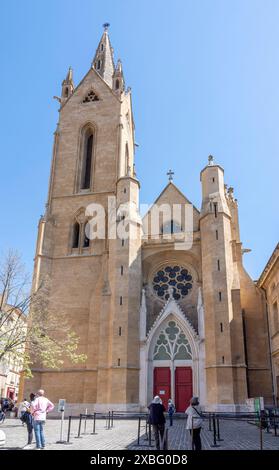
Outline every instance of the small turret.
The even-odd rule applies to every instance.
[[[71,67],[70,66],[66,77],[63,81],[62,84],[62,88],[61,101],[62,103],[71,96],[74,90],[73,75],[73,71]]]
[[[212,155],[209,155],[208,160],[208,164],[201,172],[200,178],[202,183],[202,197],[203,195],[202,205],[201,216],[205,216],[207,214],[211,212],[223,212],[230,216],[230,213],[228,208],[227,201],[225,196],[224,177],[224,171],[222,167],[214,162],[214,159]]]
[[[238,220],[238,205],[237,200],[234,195],[234,188],[232,187],[228,187],[226,196],[228,205],[230,211],[231,217],[232,238],[232,240],[238,242],[236,243],[240,243],[239,218]]]
[[[122,64],[120,59],[119,59],[113,75],[113,89],[116,93],[121,94],[125,89],[125,84],[123,72]]]

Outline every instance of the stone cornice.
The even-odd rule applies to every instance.
[[[80,369],[73,369],[75,368],[69,369],[47,369],[35,368],[31,368],[32,372],[47,373],[62,373],[60,372],[67,373],[76,373],[93,372],[97,372],[98,369],[96,368]]]
[[[205,365],[205,369],[218,368],[247,368],[247,365],[245,364],[212,364],[214,365],[206,366]],[[250,368],[249,370],[251,370]]]
[[[219,164],[216,164],[212,165],[206,165],[200,172],[200,178],[201,180],[201,176],[204,171],[211,168],[218,167],[224,174],[224,170]]]
[[[218,216],[216,219],[213,212],[207,212],[203,214],[200,217],[199,221],[201,222],[205,217],[210,216],[210,215],[214,217],[214,220],[218,220]],[[226,213],[227,212],[222,211],[218,211],[218,215],[222,215],[228,219],[231,220],[231,216]]]
[[[278,263],[279,259],[279,244],[278,242],[266,265],[258,281],[257,282],[258,287],[264,287],[264,283],[266,282],[274,267],[277,261]]]
[[[96,196],[101,194],[102,195],[106,194],[110,195],[111,194],[115,195],[115,191],[111,190],[113,191],[106,191],[90,192],[78,193],[74,193],[67,195],[56,196],[52,196],[52,200],[56,199],[69,198],[76,198],[80,196],[80,197],[91,196]]]
[[[77,254],[71,255],[72,254],[61,256],[50,256],[42,254],[37,254],[35,258],[35,260],[38,258],[43,258],[51,260],[62,259],[67,259],[84,258],[101,256],[104,254],[102,253],[97,254],[95,253],[89,254],[85,254],[79,253],[81,254]]]
[[[119,177],[116,183],[116,186],[120,181],[125,180],[130,180],[137,184],[139,187],[140,189],[140,184],[139,180],[134,177],[126,175],[127,176],[123,176]]]

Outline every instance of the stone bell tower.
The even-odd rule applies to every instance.
[[[213,161],[213,157],[209,156],[209,164],[201,172],[202,194],[202,208],[200,218],[202,266],[202,277],[205,313],[205,335],[207,400],[208,408],[216,409],[217,405],[225,410],[233,409],[236,404],[245,402],[247,397],[246,370],[240,300],[237,296],[236,279],[232,245],[232,228],[235,230],[224,187],[224,170]]]
[[[79,84],[74,88],[73,73],[71,67],[62,85],[62,93],[60,98],[59,121],[54,136],[53,156],[46,213],[40,220],[35,260],[33,290],[37,289],[41,279],[48,275],[50,282],[49,308],[58,315],[60,311],[66,314],[73,330],[80,337],[79,350],[87,355],[87,362],[80,364],[69,364],[66,360],[60,370],[54,371],[37,365],[33,371],[34,378],[26,383],[26,393],[36,388],[46,389],[49,397],[54,401],[64,396],[73,410],[84,410],[85,404],[107,410],[109,405],[114,405],[119,409],[136,408],[138,404],[138,320],[141,280],[140,237],[121,238],[111,236],[110,220],[112,212],[116,211],[117,221],[121,223],[123,211],[128,210],[132,228],[139,233],[137,216],[139,193],[139,185],[134,172],[134,127],[130,89],[126,90],[121,62],[115,68],[112,48],[108,33],[109,24],[105,24],[103,33],[90,68]],[[102,209],[104,217],[104,237],[93,239],[88,235],[89,206],[97,203]],[[124,207],[122,212],[117,212],[122,203]]]

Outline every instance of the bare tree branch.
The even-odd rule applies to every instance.
[[[85,355],[78,352],[79,339],[76,334],[72,331],[65,314],[51,311],[49,304],[51,285],[50,279],[46,278],[42,280],[37,291],[30,294],[30,277],[26,273],[20,257],[16,252],[10,250],[0,264],[0,361],[7,360],[13,357],[15,361],[20,361],[22,368],[30,377],[32,363],[39,363],[48,368],[58,368],[62,366],[65,360],[75,363],[82,362],[86,359]]]

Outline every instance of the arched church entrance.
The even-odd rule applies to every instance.
[[[184,412],[189,405],[189,401],[193,394],[193,355],[191,346],[182,327],[175,318],[169,317],[161,326],[154,337],[150,347],[150,352],[149,363],[150,367],[149,376],[153,383],[153,395],[159,395],[167,409],[168,399],[173,399],[177,412]]]

